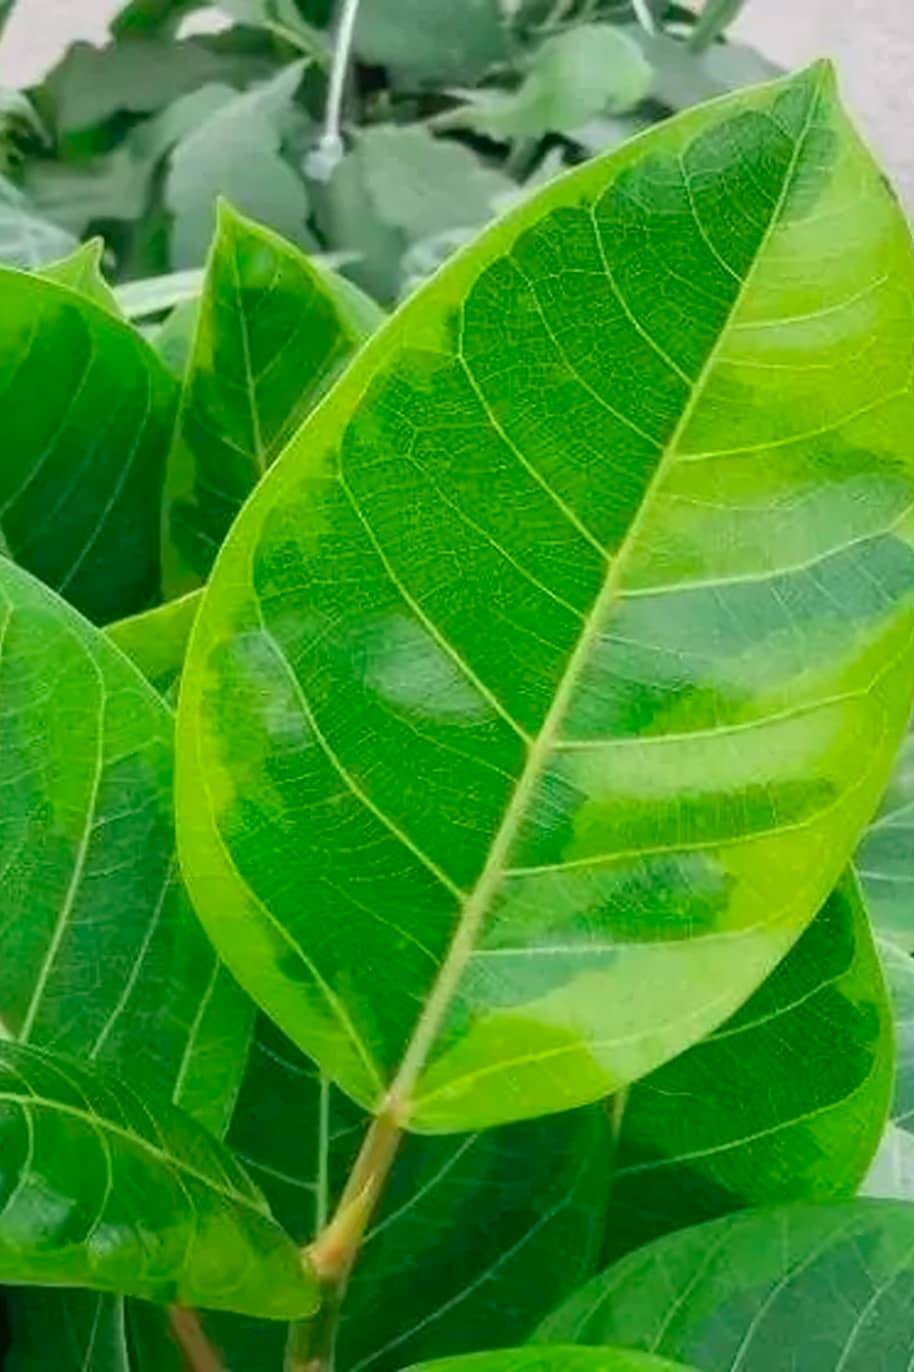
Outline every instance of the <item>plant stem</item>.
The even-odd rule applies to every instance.
[[[323,132],[320,140],[309,160],[308,171],[316,180],[329,180],[331,174],[342,158],[344,149],[342,140],[341,123],[343,98],[358,14],[361,0],[342,0],[342,6],[336,34],[332,65],[330,73]]]
[[[169,1309],[169,1318],[173,1334],[181,1349],[188,1372],[225,1372],[224,1366],[219,1355],[209,1342],[203,1330],[198,1317],[193,1310],[171,1305]]]
[[[359,1253],[367,1227],[375,1210],[403,1135],[400,1117],[394,1108],[386,1107],[372,1122],[333,1217],[305,1253],[320,1282],[322,1293],[321,1309],[313,1320],[293,1327],[287,1351],[286,1372],[332,1372],[334,1351],[340,1312],[351,1272]]]

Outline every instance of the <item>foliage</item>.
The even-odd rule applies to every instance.
[[[502,87],[453,97],[443,129],[381,118],[355,132],[340,168],[378,279],[424,237],[470,240],[392,316],[323,260],[223,202],[203,266],[111,288],[100,241],[0,271],[0,360],[9,448],[0,483],[0,895],[0,1276],[8,1285],[12,1372],[280,1372],[737,1372],[903,1368],[913,1358],[914,1102],[910,709],[914,692],[913,250],[899,207],[840,106],[827,65],[703,105],[517,198],[508,156],[452,130],[507,116],[521,141],[577,158],[559,124],[589,86],[543,100],[542,72],[576,59],[568,30],[516,59],[504,7],[485,9],[444,72],[420,25],[408,50],[380,0],[359,49],[389,65],[391,100],[425,102],[433,80],[475,82],[500,61]],[[153,112],[142,81],[133,86],[127,149],[183,148],[161,172],[163,197],[206,181],[206,217],[188,208],[195,236],[207,226],[220,128],[274,130],[265,163],[298,137],[311,68],[287,63],[253,91],[210,85]],[[321,44],[327,12],[260,2],[232,5],[258,62],[272,43]],[[117,16],[117,43],[174,43],[161,0],[132,0]],[[456,235],[445,184],[457,176],[469,230],[502,193],[518,202],[482,233]],[[720,5],[691,32],[693,50],[715,42]],[[328,213],[331,186],[299,191]]]
[[[0,127],[11,183],[24,197],[21,210],[50,233],[103,234],[115,279],[129,280],[203,265],[218,195],[300,247],[352,254],[346,271],[385,303],[397,298],[526,186],[611,146],[661,115],[772,72],[755,53],[723,39],[743,0],[707,7],[700,16],[675,3],[615,0],[371,0],[361,6],[344,106],[344,127],[353,137],[342,159],[318,152],[333,45],[334,6],[324,0],[140,0],[119,8],[107,46],[74,43],[33,90],[0,98]],[[0,234],[0,262],[31,265],[15,239],[6,244]],[[44,257],[67,250],[52,242]]]

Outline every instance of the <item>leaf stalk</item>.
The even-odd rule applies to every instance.
[[[321,1286],[322,1302],[318,1314],[310,1321],[292,1327],[286,1358],[286,1372],[332,1372],[339,1318],[349,1279],[403,1136],[401,1114],[389,1100],[369,1128],[334,1215],[312,1244],[305,1249],[304,1256],[317,1275]]]

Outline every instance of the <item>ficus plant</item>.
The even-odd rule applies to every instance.
[[[391,316],[327,267],[223,204],[201,291],[146,335],[127,323],[91,243],[39,272],[0,271],[0,364],[5,436],[0,476],[0,714],[0,1015],[0,1277],[7,1284],[12,1370],[364,1372],[435,1366],[441,1372],[903,1372],[914,1354],[914,1289],[912,776],[906,732],[914,688],[914,259],[903,213],[841,107],[830,67],[816,67],[702,106],[549,183],[469,243]]]

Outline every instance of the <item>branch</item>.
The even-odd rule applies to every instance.
[[[172,1305],[169,1309],[169,1318],[173,1334],[182,1351],[188,1372],[226,1372],[220,1356],[207,1339],[196,1313],[192,1310]]]

